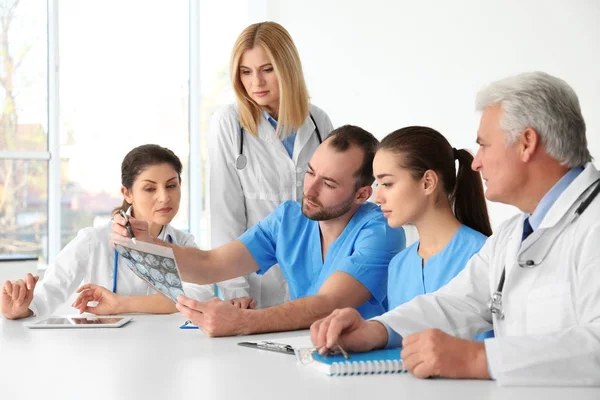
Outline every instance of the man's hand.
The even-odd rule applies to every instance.
[[[360,352],[365,352],[377,348],[384,347],[387,342],[387,330],[381,323],[374,321],[365,321],[355,308],[336,309],[327,317],[317,321],[311,325],[311,339],[314,345],[319,348],[320,354],[326,354],[331,350],[335,350],[338,345],[342,347],[347,351]]]
[[[118,243],[125,238],[131,238],[126,228],[126,220],[122,216],[117,213],[112,218],[113,223],[112,224],[111,243]],[[133,217],[129,217],[129,222],[134,233],[136,240],[146,242],[152,243],[153,239],[149,232],[149,226],[146,221],[138,220]]]
[[[28,308],[33,298],[34,289],[39,279],[39,275],[34,277],[31,273],[27,273],[24,280],[10,281],[6,281],[2,288],[2,303],[1,307],[2,313],[7,319],[19,319],[31,316],[34,313]]]
[[[436,376],[448,378],[463,378],[490,379],[487,363],[484,343],[460,339],[449,335],[437,329],[429,329],[403,338],[403,349],[401,355],[407,369],[416,377],[425,378]]]
[[[206,334],[212,337],[241,335],[249,333],[246,324],[248,319],[247,316],[250,310],[243,310],[229,303],[216,298],[204,302],[198,301],[182,296],[178,296],[177,309],[202,330]]]
[[[121,313],[121,299],[122,297],[103,287],[93,284],[85,284],[76,291],[79,295],[72,305],[73,307],[78,309],[80,313],[87,312],[99,315],[108,315]],[[88,306],[88,303],[93,301],[98,302],[97,306]]]
[[[236,307],[240,308],[241,309],[253,309],[257,306],[257,301],[251,297],[247,296],[243,297],[241,297],[229,300],[228,302]]]

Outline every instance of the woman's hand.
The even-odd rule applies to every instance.
[[[19,319],[31,316],[34,313],[28,308],[33,298],[34,289],[39,279],[39,275],[34,277],[31,273],[27,273],[24,280],[10,281],[6,281],[2,288],[2,296],[1,310],[3,315],[8,319]]]
[[[320,354],[325,354],[339,346],[343,347],[346,351],[357,352],[364,352],[384,347],[387,342],[388,336],[386,328],[380,323],[376,321],[365,321],[358,312],[354,308],[336,309],[328,316],[313,323],[310,328],[312,342],[318,348]]]
[[[121,301],[122,297],[101,286],[89,283],[82,286],[76,291],[79,295],[72,305],[73,307],[78,309],[80,313],[87,312],[99,315],[108,315],[121,313],[122,305]],[[98,302],[97,306],[88,306],[88,302],[92,301]]]
[[[112,218],[112,225],[111,242],[114,244],[131,237],[126,227],[127,221],[120,214],[115,214]],[[153,239],[149,232],[149,226],[146,221],[138,220],[133,217],[129,217],[129,222],[137,241],[140,241],[152,243]]]
[[[243,309],[253,309],[257,306],[257,301],[251,297],[247,296],[243,297],[241,297],[229,300],[229,303],[235,306],[236,307]]]

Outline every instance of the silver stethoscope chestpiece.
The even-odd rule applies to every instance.
[[[247,159],[245,155],[241,154],[237,156],[235,161],[235,165],[238,170],[241,170],[245,168],[247,164]]]
[[[490,299],[488,303],[488,308],[491,312],[491,313],[496,315],[496,316],[499,320],[503,320],[504,318],[502,299],[502,293],[498,291],[497,291],[495,292],[494,292]]]

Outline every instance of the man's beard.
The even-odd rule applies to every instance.
[[[309,210],[305,205],[305,196],[303,196],[302,207],[302,211],[303,215],[312,220],[319,221],[325,221],[337,218],[347,213],[351,209],[354,202],[354,194],[346,200],[340,204],[327,208],[323,208],[323,206],[314,200],[308,199],[310,201],[320,207],[314,210]]]

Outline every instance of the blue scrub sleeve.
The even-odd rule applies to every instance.
[[[336,262],[336,271],[346,272],[356,279],[368,289],[377,303],[382,305],[387,295],[387,281],[388,267],[391,260],[397,253],[405,248],[405,237],[403,229],[396,229],[390,228],[385,220],[376,219],[366,224],[360,232],[355,242],[353,254],[343,258]]]
[[[275,264],[277,264],[276,251],[276,241],[281,223],[283,212],[283,208],[284,204],[282,204],[270,214],[239,237],[239,239],[248,249],[259,266],[258,274],[264,274]]]

